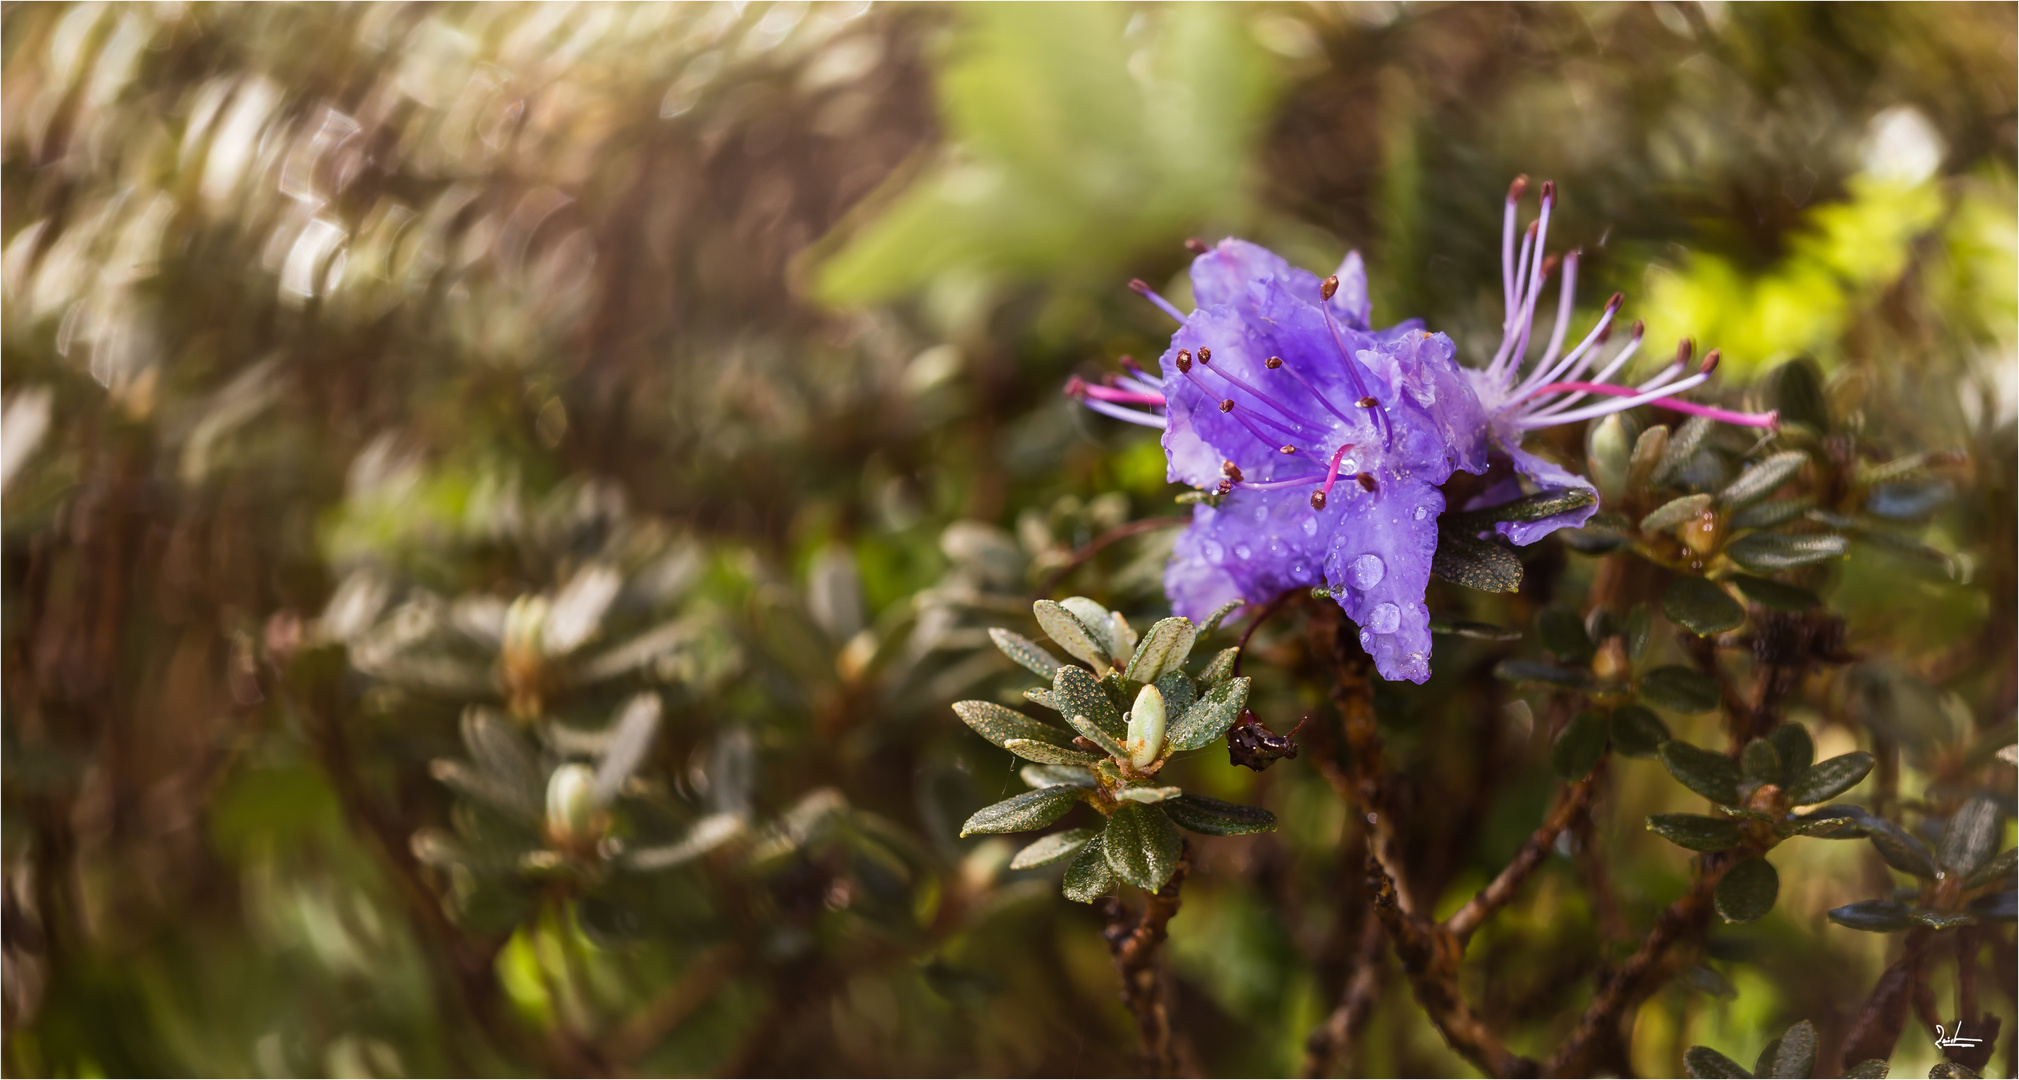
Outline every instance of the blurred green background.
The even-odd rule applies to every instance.
[[[1021,690],[981,628],[1027,620],[1032,595],[1073,591],[1155,618],[1169,531],[1142,534],[1075,564],[1072,553],[1117,524],[1177,512],[1154,437],[1074,408],[1061,383],[1161,349],[1169,322],[1122,286],[1133,275],[1184,301],[1185,237],[1248,236],[1311,268],[1363,251],[1379,322],[1422,315],[1478,363],[1498,340],[1498,215],[1513,175],[1556,180],[1560,243],[1584,246],[1587,306],[1620,288],[1653,337],[1722,348],[1728,399],[1781,360],[1815,357],[1836,408],[1893,448],[1964,450],[1961,494],[1921,534],[1949,563],[1860,550],[1828,582],[1860,661],[1844,684],[1885,706],[1908,792],[1939,781],[2014,714],[2015,112],[2019,22],[2011,5],[855,5],[8,5],[0,9],[4,552],[5,1066],[14,1075],[577,1073],[1108,1074],[1133,1070],[1134,1038],[1093,915],[957,823],[1012,784],[1009,760],[956,722],[948,702]],[[1274,808],[1281,833],[1203,843],[1171,944],[1179,1022],[1210,1073],[1295,1072],[1354,946],[1335,926],[1360,871],[1342,803],[1300,762],[1251,775],[1206,752],[1184,763],[1187,785]],[[1862,845],[1813,845],[1782,865],[1783,903],[1766,922],[1714,933],[1703,969],[1650,1001],[1632,1037],[1636,1067],[1663,1076],[1696,1041],[1748,1056],[1792,1019],[1841,1024],[1885,962],[1886,940],[1822,922],[1886,875]],[[473,701],[584,743],[642,687],[665,712],[631,787],[633,846],[661,852],[660,869],[573,877],[465,802]],[[1466,846],[1436,855],[1453,904],[1505,862],[1549,797],[1546,737],[1510,699],[1435,715],[1423,704],[1504,692],[1469,675],[1506,651],[1468,644],[1425,697],[1382,702],[1413,775],[1485,791]],[[1466,983],[1517,1051],[1544,1053],[1580,1010],[1606,936],[1562,856],[1475,948]],[[1687,799],[1621,765],[1598,844],[1635,928],[1682,888],[1687,860],[1633,823]],[[1396,977],[1343,1069],[1376,1076],[1462,1073]],[[1261,712],[1278,730],[1325,705],[1293,629],[1261,640]],[[1548,544],[1530,578],[1579,585],[1591,564]],[[1935,1060],[1910,1036],[1895,1072]]]

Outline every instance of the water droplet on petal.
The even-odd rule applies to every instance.
[[[1223,560],[1225,552],[1223,547],[1217,541],[1207,540],[1202,544],[1202,549],[1208,561],[1217,563]]]
[[[1302,530],[1306,536],[1315,536],[1318,530],[1318,522],[1315,514],[1305,518],[1302,524]]]
[[[1419,506],[1414,509],[1412,516],[1414,520],[1422,520],[1426,517],[1428,512],[1426,507]]]
[[[1349,567],[1349,576],[1355,586],[1363,590],[1370,589],[1379,584],[1385,575],[1385,563],[1376,555],[1369,553],[1360,556],[1353,560]]]
[[[1240,543],[1234,548],[1234,552],[1237,557],[1242,560],[1247,560],[1253,558],[1253,552],[1251,547],[1245,543]]]
[[[1401,619],[1401,610],[1394,603],[1382,603],[1374,608],[1369,614],[1365,630],[1380,634],[1394,633],[1399,627]]]

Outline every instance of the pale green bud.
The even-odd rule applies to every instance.
[[[1147,685],[1139,692],[1130,715],[1124,748],[1129,752],[1131,763],[1138,768],[1146,768],[1157,760],[1163,749],[1166,730],[1166,705],[1161,692],[1153,685]]]
[[[598,831],[600,807],[596,792],[595,771],[588,766],[578,763],[563,764],[551,774],[546,795],[546,814],[548,834],[558,842],[571,843],[590,838]]]

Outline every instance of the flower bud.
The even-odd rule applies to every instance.
[[[1606,506],[1615,506],[1625,491],[1633,438],[1621,416],[1615,412],[1593,427],[1588,438],[1588,457],[1589,475],[1599,490]]]
[[[546,794],[546,826],[550,837],[560,844],[576,844],[592,838],[599,829],[600,806],[595,791],[595,771],[588,766],[577,762],[560,765],[551,775]]]
[[[1153,685],[1147,685],[1139,692],[1130,715],[1124,748],[1129,752],[1131,764],[1138,768],[1146,768],[1156,761],[1163,749],[1166,729],[1166,708],[1162,693]]]

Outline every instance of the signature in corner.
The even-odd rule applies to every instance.
[[[1977,1039],[1967,1039],[1962,1037],[1961,1032],[1962,1025],[1959,1019],[1953,1034],[1948,1034],[1940,1024],[1935,1025],[1936,1036],[1935,1045],[1943,1048],[1973,1046],[1978,1044],[1983,1040]]]

